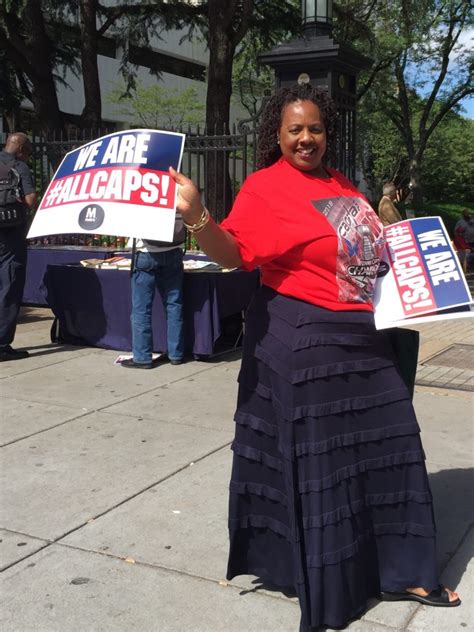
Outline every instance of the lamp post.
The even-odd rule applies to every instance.
[[[333,7],[333,0],[302,0],[301,7],[303,31],[303,37],[279,45],[259,56],[259,61],[272,67],[275,72],[275,87],[288,86],[298,82],[310,82],[314,85],[327,91],[335,102],[339,113],[339,126],[335,160],[331,163],[353,181],[355,181],[356,79],[360,70],[370,67],[372,61],[359,53],[348,44],[335,42],[331,34]]]
[[[302,22],[304,29],[306,35],[312,35],[328,33],[330,31],[331,27],[333,12],[333,0],[302,0]]]

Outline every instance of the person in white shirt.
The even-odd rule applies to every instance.
[[[156,287],[159,290],[166,314],[167,324],[167,356],[171,364],[176,365],[183,363],[184,349],[183,308],[183,245],[187,236],[179,211],[176,215],[174,236],[172,243],[141,239],[137,241],[137,247],[133,263],[133,270],[131,279],[132,301],[131,323],[132,327],[132,344],[133,358],[121,361],[124,368],[150,369],[158,364],[153,361],[152,308]]]

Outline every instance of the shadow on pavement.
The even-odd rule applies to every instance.
[[[254,588],[242,590],[239,594],[242,596],[253,593],[256,593],[260,590],[264,590],[270,592],[277,592],[282,594],[288,598],[296,598],[296,593],[293,587],[283,587],[274,585],[259,577],[252,581]]]
[[[20,349],[27,349],[30,353],[30,358],[36,358],[41,356],[45,356],[62,352],[67,351],[76,350],[80,348],[89,348],[93,351],[94,347],[89,347],[83,346],[81,347],[69,345],[61,345],[53,343],[48,344],[44,344],[35,346],[24,346]],[[40,351],[35,351],[36,349],[40,349]]]
[[[40,308],[41,312],[37,307],[32,307],[22,306],[19,317],[16,324],[24,324],[36,322],[48,321],[52,321],[54,317],[51,311],[46,308]]]
[[[445,469],[428,475],[433,496],[435,518],[438,526],[437,547],[439,552],[446,551],[448,555],[448,563],[464,539],[467,532],[472,528],[474,520],[474,503],[472,502],[474,485],[474,468]],[[465,572],[473,552],[464,547],[457,551],[457,563],[449,569],[450,581],[455,587],[459,584]],[[459,525],[465,525],[464,533],[457,540],[454,547],[449,539],[451,529]],[[443,521],[447,528],[439,529]],[[458,555],[463,555],[465,559],[460,559]]]

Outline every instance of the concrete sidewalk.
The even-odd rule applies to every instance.
[[[262,589],[253,577],[240,577],[229,583],[225,581],[227,548],[226,507],[239,354],[234,352],[208,363],[189,362],[179,366],[165,365],[151,371],[131,371],[112,364],[118,352],[49,344],[50,310],[26,308],[14,344],[31,350],[28,360],[0,364],[1,526],[0,544],[2,576],[0,624],[3,632],[130,632],[297,632],[299,620],[298,603],[277,593]],[[419,386],[415,398],[429,468],[439,532],[439,561],[443,582],[458,589],[465,602],[456,609],[428,608],[411,603],[374,603],[365,616],[348,628],[362,632],[474,630],[472,549],[473,545],[473,474],[472,392]],[[474,345],[472,321],[456,321],[453,329],[444,324],[422,327],[421,363],[454,344]]]

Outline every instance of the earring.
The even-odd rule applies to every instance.
[[[278,134],[277,137],[277,144],[280,144],[280,138]]]

